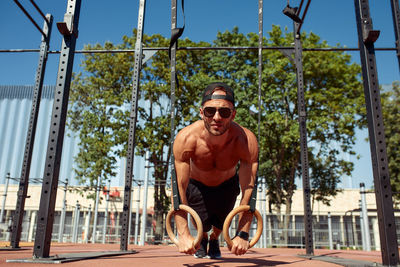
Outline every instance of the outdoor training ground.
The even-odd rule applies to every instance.
[[[149,267],[154,266],[160,267],[167,266],[189,266],[193,267],[208,266],[244,266],[248,267],[253,266],[314,266],[318,267],[327,266],[382,266],[381,252],[377,251],[370,252],[354,250],[336,250],[318,249],[314,250],[315,256],[311,257],[304,256],[305,249],[275,248],[252,248],[244,256],[236,256],[230,253],[225,247],[221,248],[222,255],[222,259],[196,259],[190,255],[185,255],[178,252],[175,246],[159,245],[160,246],[153,245],[137,246],[133,245],[128,247],[137,253],[116,256],[107,256],[99,258],[80,260],[71,262],[61,263],[58,265],[65,266],[94,266],[98,267],[107,266],[114,266],[118,267],[129,266]],[[50,250],[50,258],[62,258],[64,254],[70,254],[69,257],[81,256],[85,253],[91,253],[108,251],[119,252],[119,244],[83,244],[53,243]],[[7,260],[28,258],[31,259],[33,254],[33,243],[21,243],[21,249],[17,250],[6,250],[7,243],[0,243],[2,249],[0,249],[0,266],[7,266],[11,267],[22,266],[49,266],[49,264],[43,263],[36,263],[6,262]]]

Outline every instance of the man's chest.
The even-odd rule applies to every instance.
[[[218,148],[212,148],[208,146],[199,146],[196,150],[192,159],[192,160],[196,167],[206,171],[209,170],[216,170],[223,171],[228,170],[236,166],[236,165],[240,159],[239,150],[238,152],[233,143],[224,147]]]

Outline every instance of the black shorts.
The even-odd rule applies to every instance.
[[[237,197],[240,193],[239,178],[236,173],[233,177],[225,181],[220,185],[211,187],[207,186],[196,180],[190,179],[187,189],[186,194],[189,206],[197,212],[203,224],[203,231],[206,232],[210,231],[212,226],[222,230],[225,219],[229,213],[233,210]]]

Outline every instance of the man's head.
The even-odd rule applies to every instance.
[[[201,105],[203,106],[206,101],[213,99],[224,99],[232,103],[233,107],[235,106],[235,100],[234,93],[230,86],[224,83],[220,82],[216,82],[209,84],[205,89],[202,96],[202,101]],[[225,95],[221,95],[213,94],[216,90],[221,90],[225,92]]]
[[[229,86],[224,83],[212,83],[204,90],[203,95],[202,102],[202,106],[200,110],[200,114],[204,122],[205,128],[213,135],[218,136],[224,134],[229,128],[235,116],[236,112],[234,108],[234,95],[233,91]]]

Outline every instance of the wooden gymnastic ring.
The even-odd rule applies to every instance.
[[[194,210],[190,207],[186,205],[180,204],[179,207],[180,210],[184,210],[185,211],[191,215],[195,221],[197,229],[197,235],[193,243],[195,248],[199,246],[203,236],[203,226],[200,218],[196,211]],[[173,215],[177,212],[173,209],[171,209],[168,213],[166,219],[166,228],[168,235],[172,241],[174,243],[178,246],[179,242],[177,237],[175,235],[171,226],[172,215]]]
[[[247,211],[251,209],[249,205],[240,205],[231,211],[226,218],[224,222],[223,228],[223,232],[224,238],[228,246],[228,247],[232,247],[233,243],[229,235],[229,228],[232,220],[234,216],[241,212]],[[261,215],[258,210],[254,210],[254,215],[256,216],[257,222],[257,230],[255,235],[251,240],[249,246],[249,248],[253,247],[258,241],[262,233],[263,227],[263,221]]]

